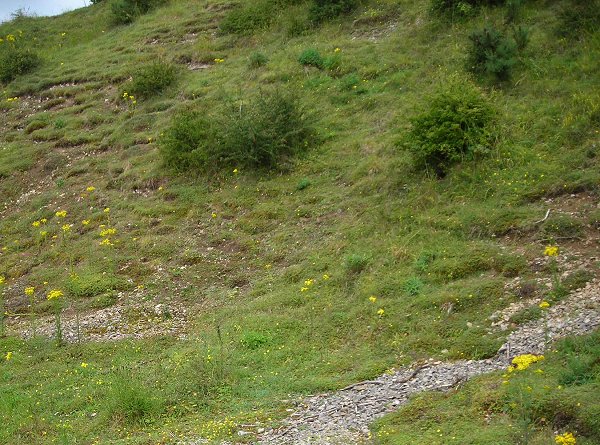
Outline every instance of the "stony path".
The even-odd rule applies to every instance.
[[[490,359],[476,361],[438,362],[431,361],[417,366],[401,368],[392,374],[383,375],[373,380],[357,383],[334,393],[317,395],[304,399],[293,414],[277,429],[268,430],[259,435],[257,445],[349,445],[363,443],[369,436],[369,424],[376,419],[406,403],[412,394],[434,390],[448,390],[472,377],[507,367],[514,356],[526,353],[542,354],[549,342],[565,336],[583,334],[600,327],[600,280],[596,279],[561,303],[547,309],[543,318],[524,324],[511,334],[496,356]],[[201,439],[186,444],[193,445],[208,443]]]

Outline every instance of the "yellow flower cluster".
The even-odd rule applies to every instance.
[[[565,433],[561,435],[556,435],[555,440],[556,444],[561,445],[575,445],[576,443],[576,439],[572,433],[568,432]]]
[[[109,236],[114,235],[117,233],[116,229],[112,228],[109,228],[105,229],[100,232],[100,236],[104,238]]]
[[[558,256],[559,252],[559,250],[558,246],[549,246],[551,245],[547,246],[546,247],[544,251],[544,255],[549,257]]]
[[[51,290],[47,295],[47,300],[52,301],[50,300],[55,300],[63,296],[64,295],[62,291],[57,289],[53,289],[55,290]]]
[[[539,305],[539,308],[544,309],[548,308],[549,306],[550,308],[550,304],[546,301],[542,301]]]
[[[216,63],[223,63],[225,60],[221,58],[215,58],[214,61]]]
[[[122,96],[125,101],[129,101],[131,104],[132,105],[136,105],[137,103],[137,102],[134,96],[126,92],[124,92]]]
[[[512,361],[512,366],[508,370],[508,372],[518,371],[522,371],[527,369],[531,364],[535,363],[544,359],[543,355],[524,354],[514,357]]]
[[[32,296],[34,294],[35,290],[35,288],[31,286],[25,288],[24,293],[29,296]]]
[[[0,275],[0,285],[4,285],[6,281],[5,277],[2,275]]]
[[[55,216],[61,218],[65,218],[67,216],[67,212],[64,210],[60,210],[62,211],[57,211],[55,214]]]
[[[8,361],[12,358],[13,352],[9,351],[10,352],[7,352],[5,356],[5,360]]]

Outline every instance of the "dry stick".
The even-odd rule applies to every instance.
[[[544,218],[540,220],[533,223],[534,224],[538,224],[544,222],[548,217],[551,211],[551,209],[548,209],[546,213]]]

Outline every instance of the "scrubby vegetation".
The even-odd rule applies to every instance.
[[[200,438],[252,441],[258,430],[274,425],[290,410],[292,397],[336,389],[422,359],[450,360],[493,356],[510,331],[495,330],[489,317],[514,303],[525,305],[509,321],[509,327],[540,317],[540,306],[525,304],[538,297],[553,305],[597,275],[597,263],[585,262],[588,272],[567,273],[562,264],[597,255],[600,97],[600,44],[593,8],[574,0],[511,2],[438,2],[446,12],[433,14],[430,0],[251,2],[178,0],[163,3],[105,0],[52,19],[25,17],[0,25],[0,35],[21,38],[37,63],[1,64],[0,114],[0,330],[7,333],[0,341],[0,443],[22,444],[73,443],[169,443]],[[449,443],[441,434],[458,423],[456,438],[515,441],[512,385],[540,377],[569,396],[554,403],[534,392],[535,410],[529,414],[536,440],[551,439],[550,428],[578,432],[578,443],[594,443],[598,404],[594,396],[595,352],[576,339],[575,354],[583,357],[571,376],[558,376],[559,362],[568,368],[566,345],[540,365],[548,377],[519,373],[507,387],[495,374],[487,391],[468,386],[463,393],[427,396],[383,424],[398,429],[382,442]],[[547,245],[560,246],[558,259],[543,257]],[[484,432],[480,409],[489,414],[492,427]],[[461,397],[472,391],[480,398],[475,406]],[[61,326],[63,342],[49,338]],[[470,416],[456,418],[465,403]],[[245,437],[236,434],[241,427],[252,430]]]

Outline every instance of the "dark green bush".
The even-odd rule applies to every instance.
[[[128,24],[134,21],[136,18],[149,12],[156,7],[164,3],[167,0],[112,0],[110,4],[111,16],[112,22],[119,25],[122,24]]]
[[[356,9],[359,3],[358,0],[313,0],[309,12],[309,17],[311,22],[318,24],[322,22],[336,17],[342,14],[351,12]]]
[[[256,168],[265,167],[269,168],[280,167],[290,158],[306,149],[314,134],[310,124],[302,112],[297,97],[277,91],[261,94],[247,105],[231,105],[215,116],[209,117],[198,112],[187,112],[176,117],[170,129],[166,131],[160,145],[161,153],[167,166],[179,171],[190,170],[209,171],[231,166]]]
[[[448,86],[429,99],[427,109],[410,120],[412,127],[407,136],[407,146],[414,153],[417,166],[424,166],[432,169],[439,176],[443,176],[452,165],[466,159],[472,159],[478,154],[487,153],[491,140],[490,126],[494,117],[494,112],[487,100],[478,89],[467,81],[461,82],[451,81]]]
[[[470,71],[477,74],[491,75],[500,80],[506,80],[510,77],[511,71],[517,60],[517,45],[502,33],[494,28],[488,26],[481,30],[474,32],[469,36],[471,43],[468,54],[467,66]]]
[[[19,76],[30,72],[40,64],[41,60],[39,56],[32,50],[8,43],[4,43],[0,45],[0,82],[7,83]]]
[[[574,38],[580,37],[587,33],[594,33],[600,29],[600,0],[573,0],[562,7],[558,14],[558,25],[555,32],[561,37]]]
[[[320,69],[324,68],[324,59],[319,52],[315,49],[307,49],[302,52],[297,60],[303,65],[308,66],[312,66],[316,67]]]
[[[170,64],[162,62],[156,62],[141,68],[132,75],[133,81],[126,88],[128,93],[132,95],[147,98],[158,94],[174,83],[177,75],[177,71],[176,67]]]
[[[440,15],[449,15],[457,17],[466,17],[471,15],[475,12],[475,8],[482,6],[495,6],[504,4],[506,0],[431,0],[430,9],[432,13]]]

